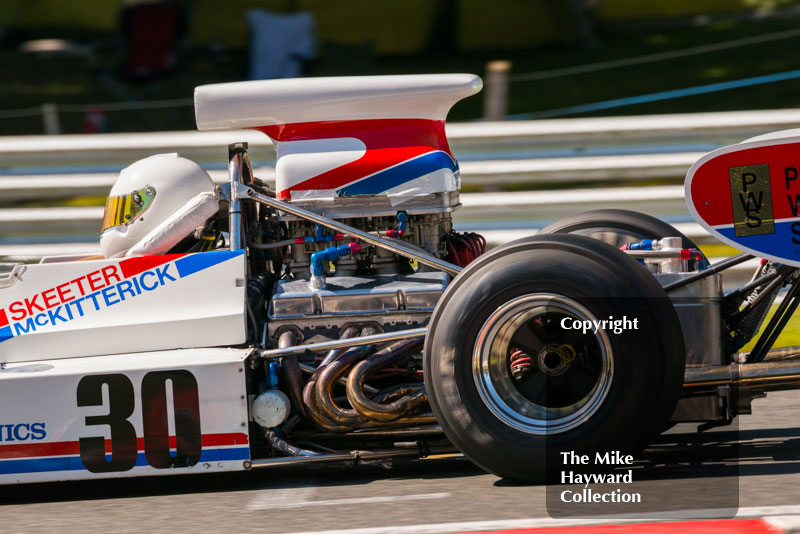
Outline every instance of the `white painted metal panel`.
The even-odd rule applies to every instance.
[[[245,341],[245,316],[244,251],[214,251],[205,253],[150,256],[113,260],[77,261],[26,266],[19,279],[8,287],[0,288],[0,362],[5,363],[184,348],[234,345]]]
[[[253,81],[206,85],[195,88],[195,111],[198,130],[221,130],[313,121],[352,120],[390,118],[417,118],[444,120],[449,110],[455,102],[479,91],[482,85],[480,78],[471,74],[439,74],[435,75],[414,75],[308,78]]]
[[[250,459],[244,363],[251,349],[205,348],[9,364],[0,368],[0,485],[5,484],[150,475],[182,474],[245,469]]]

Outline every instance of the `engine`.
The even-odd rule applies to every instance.
[[[268,308],[269,334],[274,337],[284,328],[300,328],[304,338],[312,338],[318,335],[329,337],[353,323],[374,323],[382,331],[422,324],[432,311],[447,283],[448,275],[430,269],[380,248],[362,245],[357,240],[328,231],[319,225],[292,216],[278,216],[276,227],[293,242],[274,259],[284,264],[286,276],[278,281]],[[310,206],[325,215],[372,234],[405,243],[425,254],[444,257],[448,254],[448,242],[452,233],[451,211],[457,207],[457,193],[432,195],[411,202],[400,210],[373,200],[371,209],[365,209],[364,199],[339,199],[327,208],[314,204]]]
[[[251,229],[251,255],[264,270],[251,280],[250,302],[255,328],[261,329],[263,343],[284,347],[404,330],[425,325],[449,282],[449,275],[378,247],[371,246],[307,220],[261,206],[256,227]],[[264,428],[273,428],[293,412],[300,422],[309,422],[313,427],[339,433],[372,428],[386,428],[435,423],[432,415],[427,413],[427,398],[422,380],[421,339],[332,350],[320,357],[308,354],[280,359],[281,380],[274,380],[292,399],[283,401],[277,388],[263,390],[254,398],[262,408],[254,408],[254,413],[274,414],[274,406],[284,406],[285,415],[273,420],[264,415],[259,423]],[[447,257],[459,252],[467,259],[463,243],[469,242],[477,255],[482,246],[478,237],[453,233],[451,213],[457,206],[457,192],[436,193],[411,200],[397,210],[384,199],[343,198],[329,203],[305,203],[307,208],[368,233],[400,242],[428,256]],[[271,434],[272,447],[290,446]],[[268,366],[264,378],[256,383],[270,383]]]

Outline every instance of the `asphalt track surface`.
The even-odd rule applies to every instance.
[[[502,528],[515,525],[511,520],[548,517],[545,485],[521,485],[483,473],[459,456],[395,463],[390,469],[375,464],[352,467],[286,467],[228,474],[13,486],[0,489],[0,523],[3,532],[256,532],[289,533],[370,529],[385,527],[378,532],[433,532],[446,530],[439,527],[408,528],[412,526],[462,522],[461,531],[476,530],[477,521],[492,521]],[[644,454],[651,467],[635,474],[644,497],[667,508],[677,496],[688,496],[689,504],[682,503],[672,518],[707,516],[721,504],[737,503],[743,507],[800,505],[800,392],[776,392],[753,402],[753,414],[739,418],[739,425],[699,434],[686,424],[674,428]],[[733,512],[717,511],[709,515],[730,517]]]

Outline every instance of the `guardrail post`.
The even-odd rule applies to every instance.
[[[41,111],[44,130],[45,134],[50,135],[56,135],[61,133],[57,104],[49,103],[41,104]]]
[[[506,60],[496,60],[487,63],[486,88],[484,102],[484,119],[492,121],[503,120],[507,114],[507,103],[509,91],[509,75],[511,68],[511,62]]]

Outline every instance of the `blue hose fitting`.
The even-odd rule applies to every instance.
[[[407,214],[404,212],[398,212],[397,217],[398,223],[396,229],[387,230],[385,235],[388,237],[402,237],[405,233],[407,229]]]
[[[277,388],[279,384],[279,377],[280,365],[275,361],[270,361],[267,366],[266,380],[266,384],[268,389]]]
[[[636,243],[627,243],[622,250],[653,250],[654,244],[658,244],[658,240],[650,239],[645,239],[641,241]]]
[[[341,245],[337,247],[330,247],[312,254],[311,257],[311,272],[312,276],[324,276],[325,272],[325,265],[329,262],[348,255],[358,253],[361,249],[361,245],[357,243],[348,243],[350,244]]]

